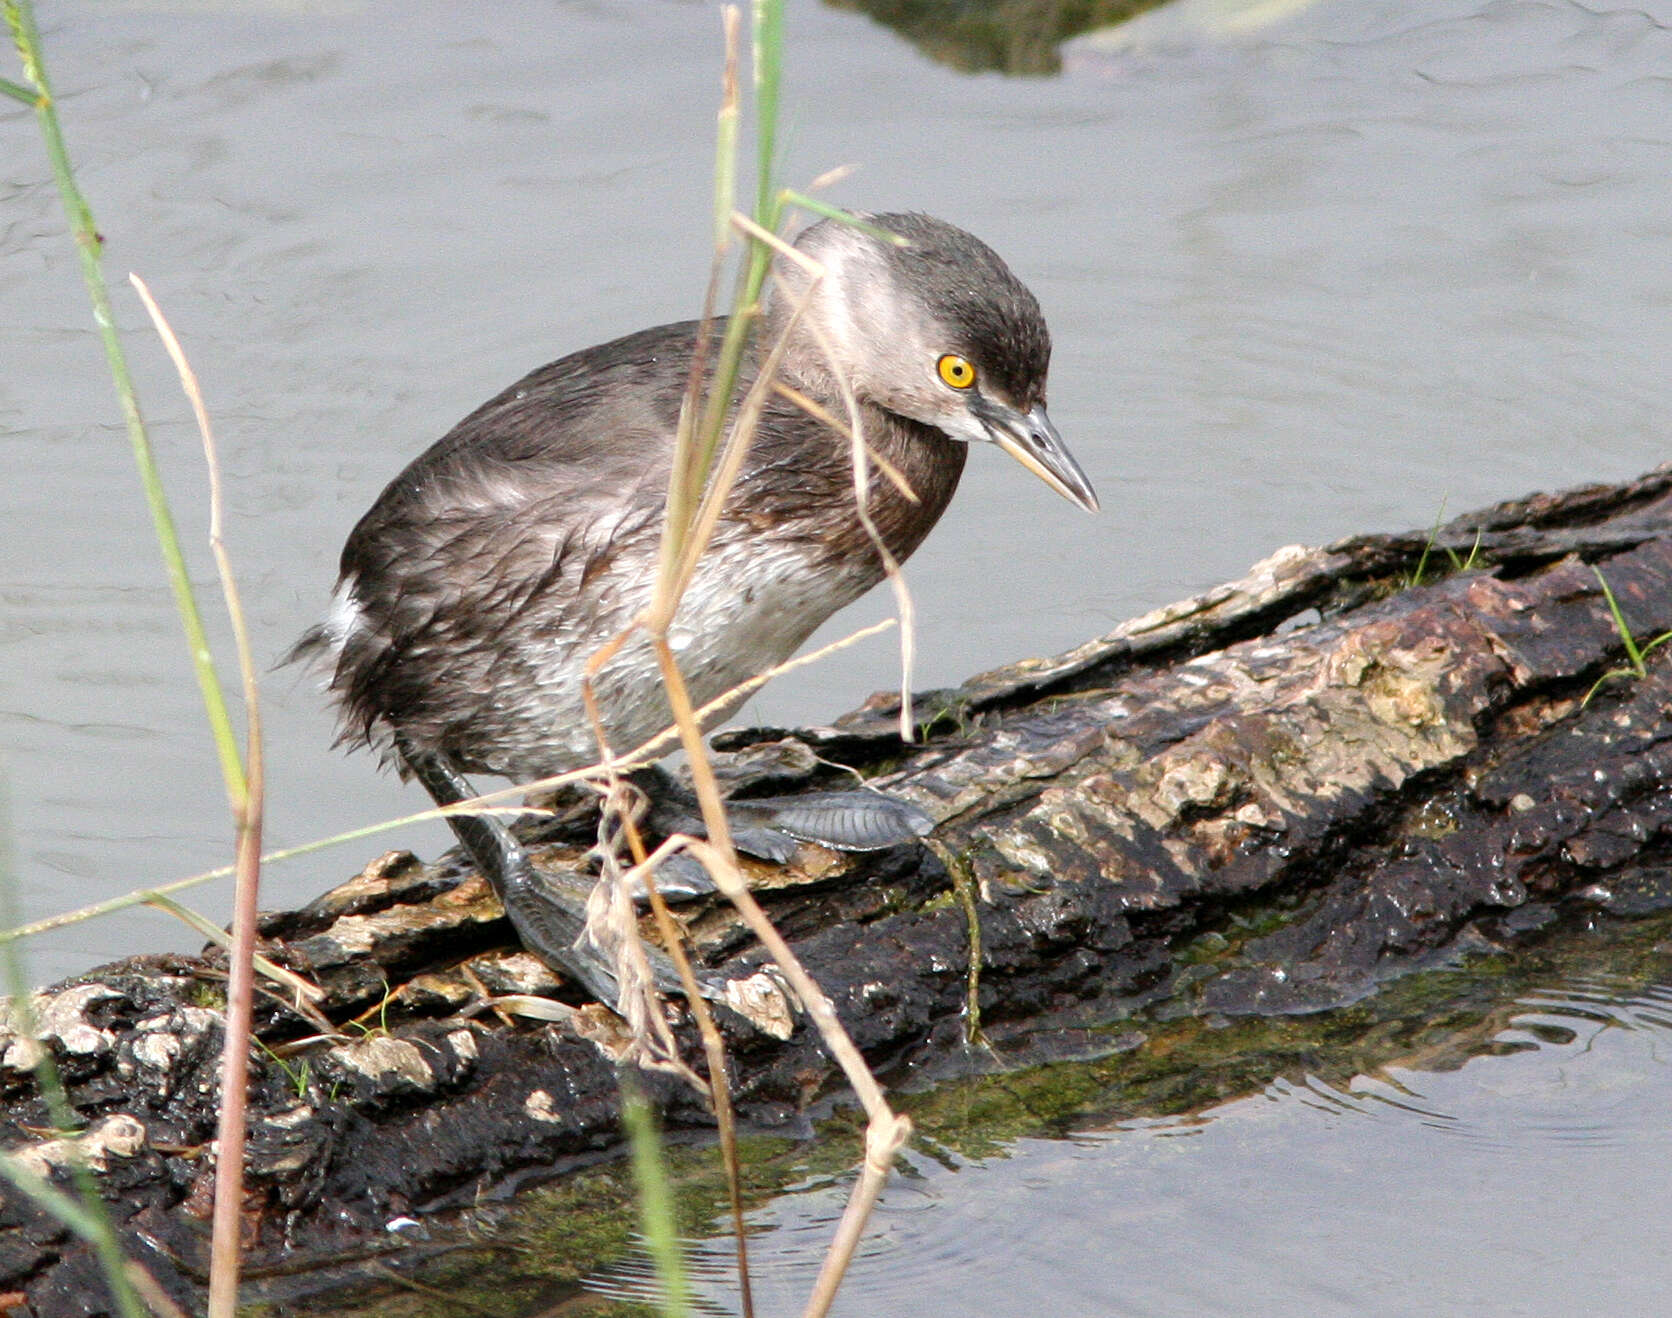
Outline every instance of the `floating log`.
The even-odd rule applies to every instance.
[[[966,1066],[973,1025],[994,1057],[1035,1060],[1106,1038],[1141,1048],[1145,1022],[1185,1012],[1214,1017],[1319,1011],[1359,1000],[1392,974],[1475,949],[1514,948],[1581,901],[1627,916],[1672,906],[1672,676],[1656,650],[1642,675],[1631,671],[1602,581],[1641,642],[1672,629],[1672,465],[1634,481],[1506,502],[1425,533],[1359,536],[1318,549],[1280,549],[1241,580],[1133,621],[1062,656],[1014,664],[915,699],[925,740],[902,744],[895,697],[880,696],[828,728],[730,732],[715,741],[735,790],[777,793],[827,785],[841,764],[927,809],[939,823],[929,843],[861,857],[804,847],[790,867],[749,866],[760,897],[874,1065],[932,1075]],[[322,986],[330,1035],[275,996],[263,1001],[251,1099],[249,1277],[402,1246],[388,1226],[419,1210],[469,1203],[488,1189],[595,1163],[617,1147],[619,1021],[520,951],[485,885],[452,853],[431,864],[394,852],[304,909],[265,918],[266,951]],[[44,991],[36,1013],[83,1129],[55,1134],[29,1068],[41,1045],[10,1030],[0,1036],[5,1142],[34,1169],[59,1178],[75,1143],[95,1170],[126,1246],[182,1304],[197,1304],[205,1276],[224,961],[207,957],[134,957]],[[774,1031],[723,1012],[737,1102],[751,1122],[786,1126],[839,1078],[813,1031],[789,1011]],[[21,1294],[40,1318],[103,1312],[92,1257],[68,1231],[10,1189],[0,1205],[0,1292]],[[680,912],[711,970],[759,986],[762,955],[735,914],[716,900]],[[531,831],[528,840],[553,880],[586,883],[582,850]],[[704,1129],[711,1118],[688,1089],[652,1076],[667,1126]],[[507,993],[548,999],[550,1022],[499,1018],[482,1004]],[[700,1057],[683,1005],[674,1005],[676,1033]]]

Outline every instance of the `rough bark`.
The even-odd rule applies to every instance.
[[[1278,551],[1242,580],[1129,623],[1058,658],[1021,662],[916,700],[927,741],[901,745],[893,699],[881,697],[827,729],[732,733],[717,740],[738,790],[778,793],[827,781],[831,761],[857,766],[940,821],[931,845],[858,858],[806,848],[788,870],[755,867],[765,902],[875,1065],[933,1068],[963,1052],[970,996],[998,1053],[1033,1057],[1094,1027],[1159,1011],[1233,1014],[1314,1011],[1358,999],[1388,974],[1475,947],[1514,945],[1578,900],[1630,915],[1672,903],[1672,748],[1666,728],[1672,676],[1656,651],[1646,672],[1592,684],[1624,659],[1594,563],[1641,639],[1672,629],[1672,467],[1633,482],[1513,501],[1423,532]],[[393,1245],[389,1220],[603,1157],[616,1143],[618,1022],[506,943],[510,931],[481,882],[452,855],[431,866],[395,852],[307,908],[267,919],[270,953],[320,982],[340,1034],[256,1062],[250,1159],[251,1275]],[[79,1135],[132,1249],[174,1293],[189,1301],[204,1275],[220,1017],[216,958],[134,958],[45,992],[41,1026],[87,1128]],[[24,1198],[8,1190],[0,1210],[0,1292],[24,1291],[39,1315],[101,1313],[86,1251]],[[726,1014],[736,1095],[754,1121],[787,1121],[833,1081],[832,1065],[802,1022],[782,1039]],[[7,1143],[48,1173],[65,1163],[26,1068],[38,1045],[14,1034],[0,1038]],[[685,914],[708,964],[741,982],[761,960],[735,915],[714,903]],[[539,994],[570,1005],[548,1024],[469,1014],[485,993]],[[314,1028],[273,998],[262,1013],[265,1044],[292,1048]],[[706,1126],[710,1119],[686,1089],[654,1081],[670,1125]],[[549,872],[582,883],[579,850],[554,843],[538,853]]]

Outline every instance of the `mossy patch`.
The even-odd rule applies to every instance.
[[[1143,1046],[1116,1049],[1096,1060],[1002,1069],[1005,1052],[972,1051],[970,1075],[895,1097],[917,1126],[914,1148],[939,1161],[1003,1158],[1015,1141],[1143,1119],[1187,1117],[1261,1090],[1281,1077],[1345,1086],[1355,1077],[1391,1066],[1444,1071],[1503,1050],[1499,1037],[1514,1018],[1525,994],[1569,978],[1605,979],[1623,993],[1664,980],[1672,966],[1672,913],[1634,921],[1572,919],[1516,953],[1474,955],[1466,963],[1403,976],[1363,1003],[1311,1015],[1232,1019],[1192,1015],[1164,1022],[1138,1015],[1107,1027],[1108,1037],[1141,1025]],[[357,1279],[350,1287],[281,1309],[284,1314],[331,1314],[346,1318],[436,1318],[463,1313],[535,1314],[566,1298],[564,1314],[624,1316],[652,1310],[578,1295],[578,1280],[635,1249],[636,1209],[630,1171],[623,1160],[587,1168],[509,1202],[429,1223],[434,1237],[455,1237],[444,1253],[416,1248],[397,1264],[405,1281]],[[861,1155],[863,1114],[840,1104],[821,1119],[813,1140],[754,1135],[740,1141],[746,1207],[781,1192],[847,1180]],[[713,1146],[673,1145],[666,1152],[682,1235],[700,1237],[726,1231],[725,1176]],[[1235,936],[1201,936],[1191,947],[1206,962],[1235,949]],[[277,1315],[280,1309],[255,1307],[248,1314]]]

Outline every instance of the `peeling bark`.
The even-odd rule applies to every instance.
[[[1240,581],[1131,622],[1062,656],[1012,665],[917,699],[930,734],[922,746],[897,741],[895,700],[883,696],[829,728],[722,735],[724,770],[740,791],[779,793],[825,782],[830,760],[858,767],[937,818],[933,845],[856,858],[805,847],[790,868],[753,867],[763,900],[875,1065],[934,1068],[962,1055],[975,912],[981,1024],[998,1053],[1036,1057],[1056,1031],[1083,1044],[1086,1029],[1125,1021],[1124,1048],[1150,1011],[1237,1014],[1313,1011],[1354,1001],[1390,973],[1479,947],[1512,947],[1579,901],[1627,915],[1672,905],[1671,676],[1657,651],[1644,678],[1619,678],[1582,700],[1623,652],[1591,564],[1599,565],[1638,636],[1672,630],[1672,467],[1632,482],[1516,501],[1458,519],[1432,535],[1361,536],[1319,549],[1281,549]],[[253,1058],[249,1276],[400,1247],[390,1219],[605,1157],[617,1142],[616,1020],[520,951],[486,887],[452,855],[431,866],[394,852],[304,910],[267,917],[268,951],[324,985],[331,1019],[362,1024],[285,1056]],[[37,1010],[85,1130],[51,1136],[28,1067],[39,1046],[8,1031],[0,1039],[7,1143],[50,1175],[78,1148],[96,1170],[133,1252],[184,1302],[204,1279],[220,1014],[216,958],[134,958],[44,993]],[[0,1205],[0,1291],[25,1291],[38,1315],[101,1313],[89,1258],[66,1232],[9,1189]],[[791,1123],[834,1071],[805,1024],[781,1040],[727,1015],[736,1096],[754,1121]],[[709,966],[740,982],[760,968],[760,955],[730,910],[712,904],[681,911]],[[485,993],[548,996],[555,1021],[509,1024],[469,1012]],[[264,1043],[281,1053],[312,1029],[276,999],[260,1011]],[[530,835],[554,881],[587,883],[576,846]],[[702,1127],[710,1120],[687,1091],[653,1078],[669,1124]],[[1471,558],[1479,565],[1421,586],[1403,584],[1420,559],[1433,571]]]

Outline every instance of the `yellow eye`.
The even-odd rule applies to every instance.
[[[963,390],[971,388],[976,382],[976,371],[972,363],[962,356],[955,354],[947,354],[940,357],[937,364],[938,374],[942,381],[953,388]]]

